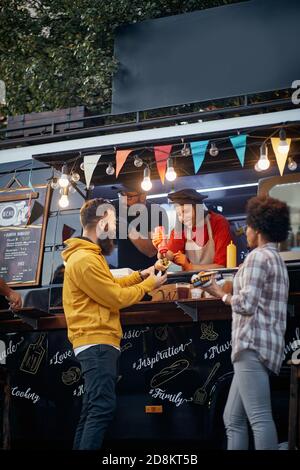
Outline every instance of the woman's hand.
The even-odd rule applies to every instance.
[[[185,254],[180,251],[178,251],[178,252],[174,254],[173,261],[175,263],[180,266],[182,266],[183,270],[186,271],[192,270],[192,265],[189,261]]]
[[[152,243],[154,247],[158,250],[159,246],[163,241],[164,240],[163,235],[164,234],[160,231],[154,233],[152,237]]]
[[[214,276],[212,276],[212,278],[211,285],[207,287],[202,287],[201,285],[201,289],[207,292],[214,297],[218,298],[222,298],[223,297],[225,293],[221,287],[216,283]]]

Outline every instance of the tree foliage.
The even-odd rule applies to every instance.
[[[7,94],[7,114],[19,114],[49,110],[80,105],[84,105],[99,112],[110,112],[112,76],[117,66],[113,53],[114,40],[116,28],[124,23],[132,23],[149,19],[189,12],[230,3],[235,3],[239,0],[152,0],[140,2],[131,0],[1,0],[0,11],[0,28],[1,32],[0,55],[0,79],[5,82]]]

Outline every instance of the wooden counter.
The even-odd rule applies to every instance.
[[[194,321],[211,320],[231,320],[231,311],[230,307],[223,304],[221,300],[213,299],[204,299],[202,300],[170,301],[153,301],[141,302],[125,309],[121,310],[121,321],[123,325],[138,325],[149,324],[172,323],[190,323]],[[66,329],[66,322],[62,307],[50,308],[49,314],[41,311],[25,308],[15,314],[10,311],[0,311],[0,331],[6,332],[8,331],[37,330]]]

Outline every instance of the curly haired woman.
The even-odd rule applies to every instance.
[[[233,295],[227,294],[213,281],[212,286],[206,289],[211,294],[220,298],[232,307],[232,358],[234,374],[223,417],[227,436],[227,448],[231,450],[248,449],[248,420],[253,432],[256,449],[278,449],[277,431],[272,416],[269,377],[270,371],[278,375],[283,358],[289,281],[286,266],[278,252],[276,243],[286,240],[290,226],[288,206],[284,202],[268,197],[253,197],[247,204],[247,239],[249,247],[253,249],[235,275],[233,287]]]

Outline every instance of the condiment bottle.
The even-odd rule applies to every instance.
[[[162,237],[162,241],[158,246],[158,252],[164,257],[166,257],[166,254],[168,250],[167,238],[165,234],[165,230],[163,226],[159,226],[155,228],[155,232],[157,233],[161,233]]]
[[[237,263],[237,252],[236,247],[233,243],[232,240],[229,245],[227,247],[227,268],[235,268]]]

